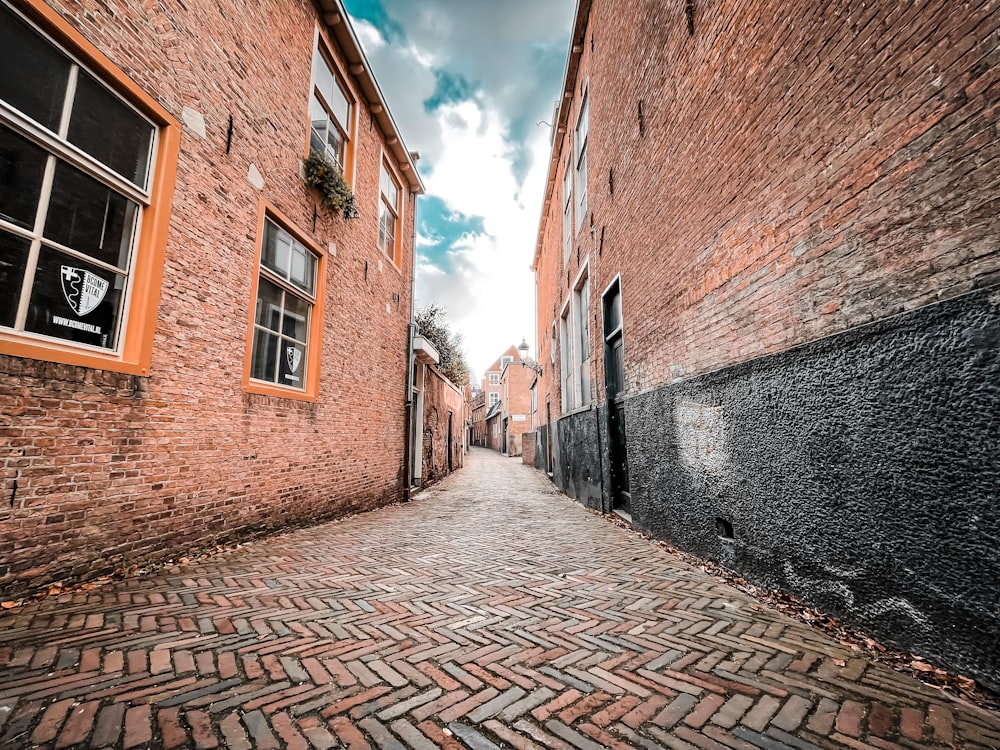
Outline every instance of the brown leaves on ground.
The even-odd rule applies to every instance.
[[[617,525],[652,542],[665,551],[678,557],[688,564],[737,589],[769,607],[825,633],[854,651],[864,652],[869,659],[911,676],[926,684],[937,687],[973,704],[994,710],[1000,709],[1000,696],[980,686],[972,679],[931,665],[915,654],[894,649],[881,644],[859,629],[844,624],[827,614],[805,605],[793,596],[778,590],[769,590],[756,586],[737,574],[712,562],[678,550],[635,529],[626,521],[614,513],[606,517]],[[833,659],[838,666],[846,666],[846,660]]]
[[[190,555],[155,563],[149,563],[141,565],[122,562],[114,572],[108,575],[104,575],[82,582],[52,582],[33,594],[12,600],[0,601],[0,610],[12,610],[30,602],[61,595],[90,591],[118,581],[141,576],[157,571],[204,560],[251,545],[252,541],[234,543],[218,544]]]

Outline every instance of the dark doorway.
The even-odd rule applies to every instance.
[[[546,433],[545,437],[546,449],[546,465],[545,470],[551,476],[553,473],[552,444],[554,439],[554,427],[551,416],[551,404],[547,399],[546,404]]]
[[[609,456],[612,508],[630,513],[630,492],[626,433],[624,415],[624,398],[625,388],[622,315],[620,282],[617,278],[605,293],[603,299],[605,380],[608,417]]]
[[[453,463],[453,413],[449,411],[448,415],[447,432],[447,472],[452,472],[454,468]]]

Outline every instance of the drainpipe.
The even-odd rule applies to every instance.
[[[404,423],[404,441],[403,502],[410,501],[412,474],[413,437],[412,433],[414,401],[414,373],[415,365],[414,338],[416,334],[415,315],[415,297],[416,257],[416,229],[417,225],[416,216],[416,195],[411,192],[411,201],[412,205],[411,254],[410,310],[408,328],[408,336],[406,388],[406,395]]]

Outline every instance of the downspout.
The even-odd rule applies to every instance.
[[[416,333],[416,326],[414,321],[415,311],[416,247],[416,233],[417,229],[416,212],[416,195],[411,192],[411,201],[412,205],[411,252],[410,310],[408,328],[408,338],[405,412],[404,421],[404,442],[403,501],[409,502],[412,482],[412,445],[413,437],[412,432],[414,400],[414,377],[415,363],[414,340]]]

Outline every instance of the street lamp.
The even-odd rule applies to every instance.
[[[529,347],[524,336],[521,343],[517,348],[520,354],[521,360],[516,363],[532,370],[536,375],[540,377],[542,373],[542,367],[538,364],[528,359],[528,355]]]

